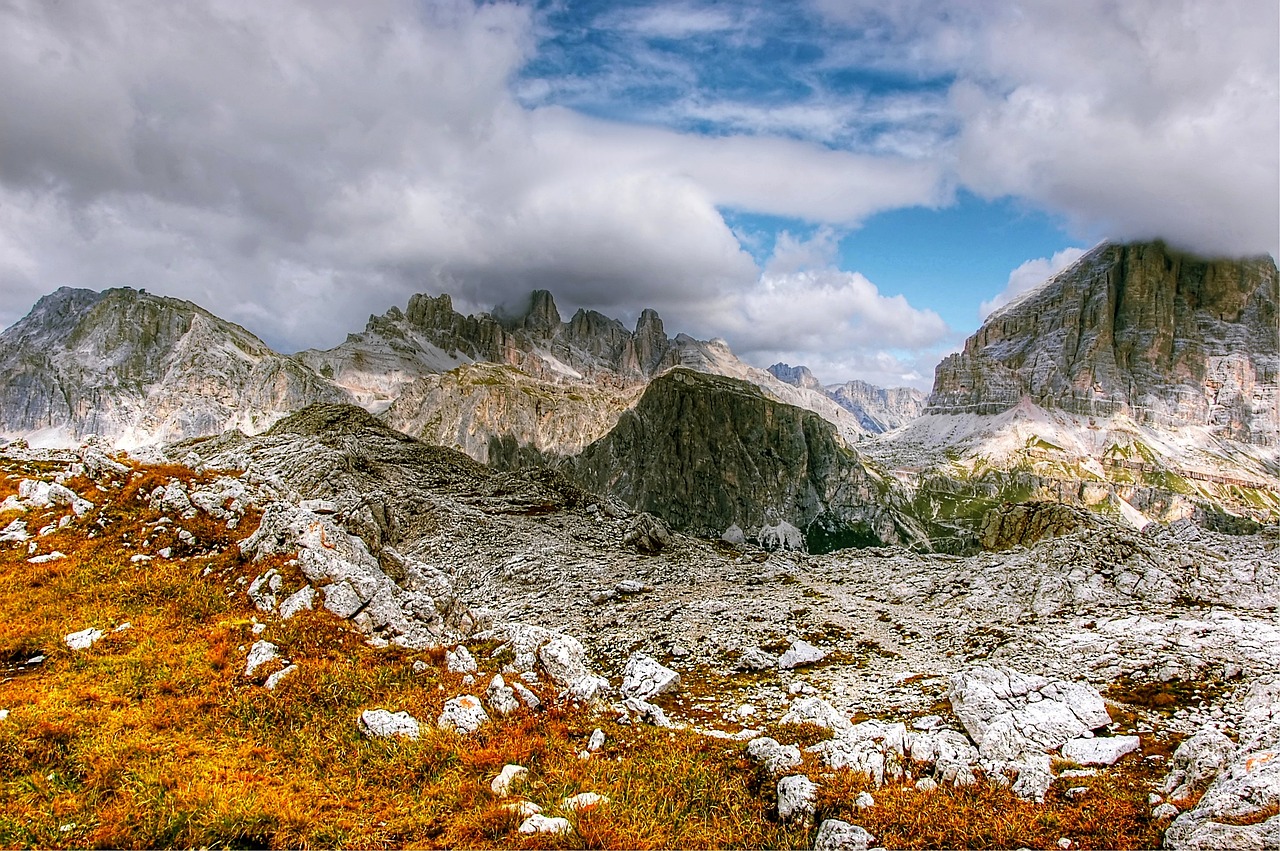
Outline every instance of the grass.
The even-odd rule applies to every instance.
[[[26,543],[0,547],[0,707],[11,712],[0,724],[0,847],[297,847],[638,848],[809,847],[812,830],[777,823],[772,782],[745,756],[743,744],[688,732],[616,723],[555,702],[553,693],[542,689],[543,711],[517,713],[465,738],[432,725],[447,698],[481,689],[442,669],[443,651],[375,650],[352,627],[321,610],[281,623],[254,610],[243,592],[249,580],[273,566],[292,589],[302,581],[287,555],[253,564],[241,557],[237,542],[257,526],[251,512],[233,530],[206,515],[160,524],[145,495],[172,480],[201,479],[182,467],[140,467],[111,483],[73,479],[66,484],[96,503],[95,510],[37,541],[40,553],[61,550],[67,558],[31,565]],[[857,814],[850,803],[867,779],[847,772],[824,772],[809,755],[803,769],[823,785],[819,816],[846,818],[868,827],[884,847],[1051,847],[1063,835],[1085,848],[1158,846],[1160,829],[1142,818],[1151,780],[1134,767],[1071,783],[1095,788],[1079,802],[1053,792],[1046,807],[1019,801],[997,784],[927,793],[893,787],[876,790],[877,808]],[[522,836],[517,816],[501,809],[488,784],[507,762],[525,765],[531,774],[519,794],[575,825],[568,836]],[[367,740],[357,731],[356,717],[370,707],[408,711],[424,723],[420,740]],[[243,676],[246,650],[259,636],[271,641],[299,668],[270,693],[260,683],[282,663],[264,666],[251,681]],[[0,498],[15,491],[22,476],[51,476],[57,469],[0,461]],[[687,678],[690,698],[752,679],[707,672]],[[829,735],[811,725],[773,726],[769,732],[783,741],[809,745]],[[611,803],[581,814],[563,813],[560,800],[586,790],[606,795]],[[70,651],[62,637],[90,626],[108,633],[88,651]],[[608,735],[604,750],[587,761],[577,756],[597,725]],[[23,514],[32,531],[58,521],[65,508]],[[471,647],[482,667],[494,671],[493,646]],[[130,557],[145,550],[154,560],[136,564]],[[172,559],[153,556],[161,547],[173,547]],[[179,527],[195,536],[183,544]]]

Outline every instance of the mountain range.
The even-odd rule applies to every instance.
[[[281,355],[248,331],[188,302],[130,289],[58,289],[0,336],[0,434],[48,444],[75,443],[94,433],[123,448],[208,436],[233,428],[252,435],[313,402],[358,405],[399,431],[501,468],[554,466],[584,485],[701,534],[791,527],[813,548],[884,542],[941,549],[974,547],[982,513],[1004,502],[1046,498],[1090,507],[1140,526],[1150,519],[1237,517],[1272,522],[1280,515],[1277,273],[1273,259],[1209,260],[1183,255],[1159,243],[1098,246],[1070,267],[991,315],[960,351],[939,363],[932,394],[857,382],[824,386],[805,366],[750,367],[721,340],[669,337],[657,312],[644,310],[633,328],[590,310],[563,320],[550,292],[536,290],[521,308],[462,316],[447,296],[414,295],[404,310],[393,307],[334,348]]]

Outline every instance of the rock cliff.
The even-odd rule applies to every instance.
[[[825,396],[842,409],[852,414],[860,430],[870,434],[880,434],[898,427],[920,416],[924,411],[925,393],[908,387],[884,388],[857,380],[824,387],[806,366],[791,366],[785,363],[777,363],[768,368],[769,373],[784,383]]]
[[[313,401],[343,401],[347,396],[293,359],[279,355],[247,330],[218,318],[190,302],[161,297],[128,288],[94,291],[64,288],[40,300],[29,314],[0,336],[0,427],[10,435],[42,435],[65,442],[96,433],[123,445],[215,433],[234,427],[258,433],[288,412]]]
[[[751,534],[786,523],[803,531],[808,548],[819,551],[858,544],[923,543],[924,535],[894,507],[891,484],[867,467],[827,421],[810,411],[770,400],[757,388],[744,382],[677,368],[650,383],[635,408],[624,413],[615,427],[571,462],[575,478],[587,489],[614,495],[638,510],[653,513],[680,529],[717,535],[735,525]]]
[[[999,413],[1027,398],[1040,406],[1091,416],[1127,415],[1137,422],[1163,426],[1208,425],[1215,434],[1248,443],[1275,444],[1277,435],[1277,381],[1280,371],[1277,331],[1277,269],[1273,259],[1208,260],[1181,254],[1159,243],[1102,244],[1030,293],[992,314],[959,353],[948,357],[937,367],[929,413]]]

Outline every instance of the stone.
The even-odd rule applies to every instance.
[[[296,671],[298,667],[296,664],[292,664],[269,676],[264,683],[264,687],[270,691],[275,689],[284,678]]]
[[[1022,674],[1009,668],[974,666],[952,674],[947,695],[955,713],[985,759],[1012,760],[1030,751],[1055,749],[1084,733],[1106,726],[1111,722],[1100,694],[1085,684],[1049,680],[1043,677]]]
[[[780,779],[777,784],[777,802],[779,819],[784,823],[803,822],[810,822],[815,816],[818,786],[805,775],[792,775]]]
[[[462,695],[451,699],[445,703],[443,710],[437,721],[437,725],[444,729],[450,729],[462,734],[473,733],[490,720],[479,699],[471,695]]]
[[[32,557],[27,559],[28,563],[35,564],[41,564],[50,562],[60,560],[66,557],[64,553],[55,550],[49,553]]]
[[[564,799],[561,803],[562,809],[575,812],[594,808],[609,803],[610,799],[606,796],[593,792],[582,792]]]
[[[380,709],[362,711],[358,720],[358,726],[362,734],[370,738],[389,738],[398,737],[417,739],[420,735],[420,725],[417,719],[405,711],[392,712]]]
[[[638,698],[625,698],[621,704],[624,710],[628,715],[633,714],[642,722],[658,727],[668,727],[672,726],[664,711],[660,707]]]
[[[827,653],[819,648],[803,640],[795,640],[777,661],[777,665],[780,669],[787,670],[816,663],[826,658]]]
[[[926,777],[920,779],[915,782],[914,787],[917,791],[924,792],[934,792],[938,787],[938,783],[931,778]]]
[[[763,736],[752,739],[747,743],[746,752],[749,758],[763,766],[769,774],[780,774],[786,771],[800,766],[803,761],[799,748],[794,745],[783,745],[773,738]]]
[[[49,504],[70,507],[78,518],[83,516],[94,508],[94,503],[84,499],[74,492],[60,484],[54,483],[49,485],[46,495]]]
[[[813,851],[867,851],[875,841],[875,837],[863,828],[837,819],[824,819],[819,828],[813,842]]]
[[[513,813],[523,819],[531,816],[540,814],[543,810],[538,805],[530,801],[523,800],[500,803],[498,808]]]
[[[777,658],[754,645],[742,651],[737,663],[738,670],[751,671],[760,671],[774,668],[778,662]]]
[[[282,619],[287,620],[295,616],[303,610],[313,610],[316,595],[316,591],[312,586],[307,585],[292,594],[279,604],[278,613]]]
[[[498,674],[494,676],[485,693],[485,700],[494,711],[501,716],[507,716],[519,709],[520,704],[515,695],[514,689],[507,686],[502,675]]]
[[[586,750],[591,753],[597,753],[603,748],[606,738],[603,730],[596,728],[592,733],[589,739]]]
[[[1179,811],[1177,807],[1167,802],[1160,804],[1153,809],[1151,815],[1153,819],[1160,821],[1169,820],[1174,818],[1178,815]]]
[[[827,767],[836,770],[846,769],[864,774],[878,787],[884,785],[887,776],[895,773],[892,768],[887,769],[888,762],[884,752],[872,738],[849,738],[841,737],[812,745],[804,751],[816,754]]]
[[[805,549],[803,533],[797,527],[786,521],[781,521],[774,525],[766,525],[762,526],[756,536],[758,542],[761,548],[767,551],[801,551]]]
[[[1110,766],[1126,754],[1138,751],[1140,747],[1140,737],[1131,735],[1075,739],[1065,743],[1061,750],[1062,757],[1084,766]]]
[[[679,687],[680,675],[645,654],[635,653],[630,656],[624,671],[620,692],[625,696],[645,700],[661,694],[673,691]]]
[[[1210,726],[1199,731],[1182,742],[1172,756],[1168,772],[1160,788],[1171,801],[1179,801],[1188,798],[1197,786],[1219,774],[1236,748],[1236,744],[1217,728]]]
[[[1012,786],[1012,791],[1020,797],[1038,803],[1042,803],[1052,783],[1051,759],[1047,754],[1039,753],[1023,754],[1016,760],[1006,763],[1006,767],[1017,772],[1017,777]]]
[[[783,725],[796,724],[813,724],[837,733],[846,732],[852,729],[853,725],[849,719],[820,697],[801,697],[792,701],[788,710],[778,722]]]
[[[255,671],[263,665],[280,658],[279,649],[273,644],[265,640],[259,640],[250,647],[247,657],[244,677],[252,677]]]
[[[106,635],[102,630],[91,628],[87,628],[78,632],[69,634],[64,637],[64,642],[70,650],[84,650],[88,649]]]
[[[456,649],[446,651],[445,657],[447,670],[452,673],[473,673],[477,671],[478,667],[475,659],[465,646],[459,645]]]
[[[736,524],[732,524],[721,534],[721,540],[731,545],[740,546],[745,543],[745,534],[741,527]]]
[[[519,827],[518,832],[522,834],[544,834],[561,835],[570,833],[572,828],[568,820],[562,817],[547,817],[540,814],[534,814],[525,819]]]
[[[520,682],[513,682],[510,687],[519,701],[528,709],[535,710],[541,706],[541,700],[536,694]]]
[[[855,797],[854,806],[859,810],[863,810],[871,808],[875,806],[875,802],[874,798],[870,792],[864,790]]]
[[[623,537],[623,542],[632,545],[641,553],[651,555],[659,553],[671,543],[671,532],[665,522],[652,514],[641,512],[634,517]]]
[[[498,797],[506,797],[510,794],[513,787],[517,782],[524,782],[527,778],[529,773],[527,768],[517,764],[506,764],[498,775],[494,777],[490,784],[491,791]]]
[[[625,580],[618,583],[613,589],[620,595],[635,595],[653,591],[653,587],[637,580]]]

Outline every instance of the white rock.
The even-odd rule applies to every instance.
[[[778,774],[802,765],[802,758],[799,748],[794,745],[783,745],[774,739],[764,736],[755,738],[748,742],[746,749],[747,755],[754,761],[760,764],[771,774]]]
[[[1182,742],[1171,758],[1170,770],[1161,787],[1170,800],[1177,801],[1185,799],[1191,795],[1196,786],[1217,776],[1235,750],[1236,744],[1215,727],[1206,727]]]
[[[590,736],[586,750],[591,753],[599,752],[604,746],[606,739],[604,732],[597,727]]]
[[[561,803],[561,807],[566,810],[575,812],[593,808],[610,802],[609,797],[593,792],[583,792],[564,799]]]
[[[623,680],[620,690],[624,696],[646,700],[659,694],[670,692],[678,688],[680,683],[680,677],[678,673],[668,668],[645,654],[635,653],[630,656],[624,671]]]
[[[28,534],[25,522],[21,520],[15,520],[10,523],[2,530],[0,530],[0,542],[10,542],[8,541],[20,542],[28,540],[30,536]]]
[[[56,550],[49,553],[29,558],[27,561],[32,564],[39,564],[46,563],[62,559],[66,557],[64,553]]]
[[[938,788],[938,784],[932,778],[927,777],[919,779],[915,782],[914,787],[917,791],[926,792],[930,792],[934,791]]]
[[[448,671],[452,673],[474,673],[479,669],[475,659],[465,646],[460,645],[452,650],[446,651],[446,666]]]
[[[520,682],[513,682],[510,687],[520,702],[530,709],[538,709],[541,705],[541,701],[536,694]]]
[[[847,769],[851,771],[866,774],[877,787],[883,785],[887,774],[890,776],[901,771],[886,770],[887,764],[886,755],[873,739],[865,738],[837,738],[816,744],[805,749],[806,752],[817,754],[824,764],[835,770]]]
[[[543,810],[538,805],[530,801],[523,800],[500,803],[499,808],[506,811],[514,813],[523,819],[531,816],[540,814]]]
[[[799,551],[804,549],[804,542],[803,535],[797,527],[785,521],[781,521],[776,526],[762,526],[756,537],[761,548],[770,551],[782,550]]]
[[[298,666],[293,664],[269,676],[266,680],[264,685],[267,690],[274,690],[284,678],[297,670]]]
[[[755,671],[765,670],[776,667],[778,659],[757,646],[752,646],[741,652],[737,665],[738,670]]]
[[[560,817],[547,817],[540,814],[534,814],[525,819],[518,829],[519,834],[538,834],[543,833],[557,835],[570,833],[572,828],[567,819]]]
[[[522,782],[528,777],[528,769],[523,766],[515,764],[506,764],[501,771],[491,782],[490,787],[492,792],[499,797],[507,797],[510,793],[513,786],[516,782]]]
[[[363,711],[358,720],[359,729],[366,737],[375,738],[403,737],[417,740],[420,735],[420,722],[406,711],[392,712],[380,709]]]
[[[817,785],[804,775],[793,775],[779,779],[777,786],[777,801],[779,820],[785,823],[800,821],[811,821],[815,813],[817,797]]]
[[[875,806],[874,798],[871,793],[864,790],[855,797],[854,804],[858,810],[863,810],[871,808]]]
[[[312,586],[306,585],[280,603],[278,613],[282,619],[287,620],[305,610],[310,610],[314,608],[316,591]]]
[[[1012,791],[1018,796],[1041,804],[1053,780],[1051,769],[1051,759],[1046,753],[1023,754],[1016,760],[1006,764],[1017,772],[1017,779],[1013,782]]]
[[[1141,742],[1139,736],[1125,736],[1102,737],[1074,739],[1065,743],[1061,750],[1062,757],[1085,766],[1108,766],[1113,764],[1123,756],[1139,750]]]
[[[816,663],[826,658],[827,653],[819,648],[803,640],[796,640],[778,660],[777,665],[780,669],[787,670],[802,666]]]
[[[837,819],[825,819],[820,825],[813,843],[813,851],[867,851],[875,841],[875,837],[863,828]]]
[[[742,545],[745,541],[745,535],[743,530],[736,523],[727,528],[721,536],[721,540],[732,545]]]
[[[605,679],[596,675],[588,674],[573,683],[560,694],[560,699],[589,703],[600,699],[609,692],[610,688],[609,682]]]
[[[821,698],[815,696],[795,699],[790,705],[788,712],[783,715],[779,722],[784,725],[810,723],[838,733],[849,731],[853,726],[851,720]]]
[[[437,722],[438,726],[445,729],[451,729],[464,734],[475,732],[481,726],[490,720],[479,699],[471,695],[461,695],[447,701]]]
[[[86,628],[86,629],[64,636],[64,642],[71,650],[85,650],[104,637],[105,633],[101,630],[93,628]]]
[[[247,656],[244,676],[251,677],[257,668],[273,660],[280,658],[278,648],[273,644],[264,640],[259,640],[252,645]]]
[[[1155,807],[1152,811],[1151,815],[1153,819],[1160,820],[1167,820],[1175,818],[1179,812],[1177,807],[1168,803],[1162,803]]]
[[[504,717],[518,710],[520,705],[512,688],[507,686],[502,675],[498,674],[494,676],[485,693],[485,700],[497,714]]]
[[[660,707],[637,698],[627,698],[622,702],[622,706],[627,713],[634,713],[641,722],[663,728],[672,726],[664,711]]]
[[[4,721],[8,719],[10,714],[10,710],[6,709],[0,709],[0,721]]]
[[[1014,760],[1024,753],[1055,749],[1086,732],[1109,724],[1110,720],[1100,694],[1085,684],[1050,680],[1034,675],[1025,675],[1007,668],[976,666],[952,674],[948,694],[953,710],[985,759]]]

